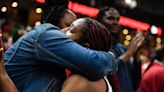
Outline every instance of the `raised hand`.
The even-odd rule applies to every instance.
[[[132,40],[128,46],[126,52],[118,58],[122,59],[124,62],[127,62],[129,58],[135,54],[138,48],[142,46],[144,44],[145,40],[144,33],[140,31],[138,31],[136,35]]]
[[[137,50],[140,46],[142,46],[145,41],[145,38],[143,32],[139,31],[138,31],[136,35],[132,40],[128,46],[127,52],[128,51],[133,55]]]

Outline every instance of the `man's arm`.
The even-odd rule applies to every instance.
[[[67,37],[64,33],[59,30],[57,30],[52,27],[51,30],[47,30],[40,34],[39,38],[38,39],[38,55],[39,59],[49,62],[50,62],[53,64],[57,64],[69,69],[74,72],[77,73],[81,74],[88,78],[93,79],[97,79],[101,78],[111,72],[115,71],[116,65],[118,65],[114,62],[113,57],[112,55],[106,52],[90,50],[91,49],[87,49],[79,45]]]

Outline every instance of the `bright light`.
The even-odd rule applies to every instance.
[[[133,1],[131,0],[125,0],[126,5],[127,4],[129,4]]]
[[[26,29],[27,31],[31,31],[32,29],[32,27],[31,26],[27,26]]]
[[[128,46],[129,45],[129,41],[127,40],[125,40],[124,43],[125,46]]]
[[[129,40],[127,41],[131,40],[131,36],[129,35],[128,34],[125,38],[127,39],[125,40]]]
[[[152,34],[157,34],[158,32],[158,28],[156,26],[152,25],[151,30],[150,30]]]
[[[97,13],[98,15],[99,9],[92,7],[84,5],[74,2],[69,1],[69,5],[68,5],[70,10],[71,10],[76,13],[80,13],[80,14],[89,16],[94,17],[96,17]]]
[[[7,7],[2,7],[1,10],[2,12],[6,12],[7,11]]]
[[[129,5],[131,9],[132,7],[132,9],[135,8],[137,6],[137,2],[134,0],[132,1],[131,1]]]
[[[158,27],[158,31],[157,35],[160,36],[162,35],[162,28],[160,27]]]
[[[36,0],[37,4],[38,3],[44,4],[45,2],[45,0]]]
[[[35,26],[40,25],[42,23],[39,21],[38,20],[35,24]]]
[[[130,32],[126,29],[124,29],[123,32],[124,35],[126,35]]]
[[[161,43],[161,38],[159,37],[157,37],[156,40],[157,43]]]
[[[161,44],[159,43],[156,44],[156,49],[157,49],[161,48]]]
[[[12,7],[15,7],[13,8],[18,7],[18,2],[13,2],[12,5]]]
[[[147,23],[146,23],[132,19],[127,17],[121,16],[119,22],[120,25],[125,26],[139,30],[143,30],[144,31],[149,29],[150,27],[151,26]]]
[[[38,14],[42,12],[42,9],[40,8],[36,8],[36,13],[38,13]]]

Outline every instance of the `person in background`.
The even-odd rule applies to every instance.
[[[133,92],[132,80],[131,75],[131,63],[129,61],[130,57],[132,57],[140,46],[141,46],[144,41],[144,37],[143,33],[139,32],[136,35],[130,43],[127,48],[123,45],[118,41],[119,39],[119,31],[121,31],[121,28],[119,24],[118,24],[120,16],[119,12],[115,8],[111,7],[112,8],[107,7],[100,9],[100,10],[97,16],[97,20],[107,27],[111,32],[112,36],[112,46],[110,50],[113,52],[116,58],[115,62],[117,62],[118,67],[117,76],[119,81],[120,87],[121,85],[122,92]],[[110,75],[108,78],[110,79]],[[118,85],[113,85],[116,86]]]
[[[141,80],[140,85],[136,92],[164,92],[164,86],[163,88],[164,82],[164,46],[163,46],[155,52],[152,59],[150,64],[148,66],[143,75]]]
[[[111,54],[104,51],[97,51],[89,49],[86,48],[81,46],[67,37],[60,29],[58,26],[60,26],[61,21],[64,16],[60,16],[61,12],[69,10],[68,9],[68,1],[66,0],[50,0],[43,12],[41,19],[42,19],[43,24],[37,26],[31,31],[26,34],[22,37],[18,39],[14,45],[7,51],[6,50],[4,58],[6,70],[12,80],[15,84],[18,90],[18,91],[23,92],[23,91],[28,92],[34,91],[35,92],[60,92],[63,83],[66,78],[65,71],[65,69],[68,69],[73,72],[73,73],[82,75],[88,79],[91,80],[97,80],[103,78],[105,75],[115,71],[116,63],[111,61],[113,61],[113,57]],[[66,21],[62,21],[66,23],[63,24],[67,24]]]

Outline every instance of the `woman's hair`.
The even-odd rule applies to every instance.
[[[111,34],[109,30],[108,32],[108,29],[100,23],[97,21],[93,19],[89,18],[84,18],[85,20],[85,25],[82,30],[85,37],[90,46],[91,49],[105,51],[109,51],[109,50],[111,46]]]
[[[43,8],[43,12],[41,16],[41,22],[44,23],[50,23],[57,26],[59,25],[60,21],[61,18],[64,17],[64,13],[66,9],[67,11],[68,7],[68,0],[46,0],[46,2]]]

